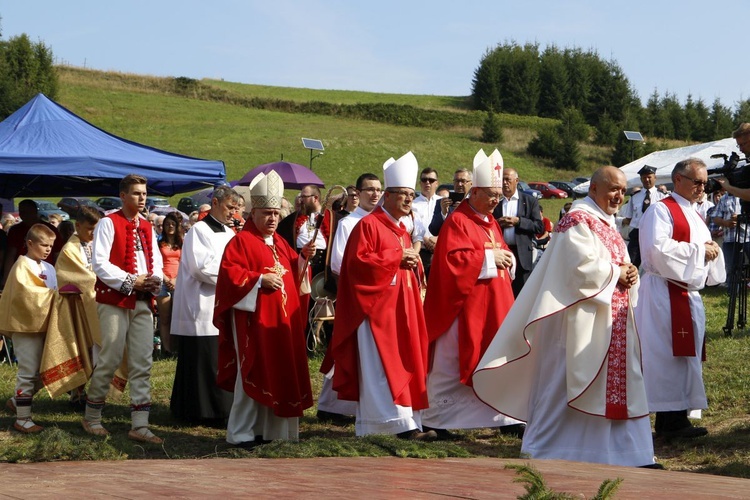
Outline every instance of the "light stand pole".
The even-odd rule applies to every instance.
[[[302,138],[302,142],[304,147],[310,150],[310,154],[309,167],[312,171],[312,164],[313,160],[319,156],[323,155],[324,148],[321,140],[314,139]],[[320,152],[314,155],[314,151],[318,151]]]
[[[635,141],[644,142],[643,138],[641,133],[637,131],[623,131],[626,137],[631,143],[631,162],[634,160]]]

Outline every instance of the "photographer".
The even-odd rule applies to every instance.
[[[750,123],[743,122],[733,133],[732,136],[736,141],[739,149],[746,157],[750,154]],[[750,188],[742,188],[732,185],[726,177],[721,177],[715,179],[728,193],[741,199],[744,201],[750,201]]]

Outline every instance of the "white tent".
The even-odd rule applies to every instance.
[[[721,167],[723,163],[723,158],[710,158],[715,154],[724,154],[729,155],[733,152],[739,152],[735,139],[730,138],[673,149],[653,152],[619,168],[625,173],[629,187],[641,186],[640,177],[638,172],[645,164],[656,168],[656,185],[671,183],[671,172],[677,162],[694,156],[704,161],[709,169]],[[576,192],[580,189],[582,193],[587,193],[589,183],[576,186]]]

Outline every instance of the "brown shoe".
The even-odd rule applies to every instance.
[[[16,415],[17,409],[13,398],[9,398],[7,401],[5,406],[8,411],[14,415]]]
[[[96,436],[106,436],[110,434],[101,424],[93,424],[84,418],[82,421],[82,426],[86,433]]]
[[[162,444],[163,440],[155,435],[146,427],[135,429],[131,429],[128,433],[128,438],[134,441],[153,444]]]
[[[36,424],[30,419],[26,419],[21,421],[17,420],[13,426],[15,430],[23,434],[32,434],[41,432],[44,428]],[[24,423],[18,423],[22,421]]]

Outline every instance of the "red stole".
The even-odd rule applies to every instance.
[[[671,312],[673,356],[685,356],[692,357],[696,356],[695,347],[695,341],[692,317],[690,307],[687,287],[685,283],[676,284],[667,280]],[[690,242],[690,228],[687,220],[681,208],[675,199],[670,196],[660,201],[666,205],[673,219],[673,230],[672,239],[679,242]]]
[[[629,291],[618,282],[613,292],[611,300],[612,322],[609,346],[606,363],[605,418],[616,420],[628,419],[627,398],[627,324],[630,308]],[[556,231],[562,233],[579,224],[586,224],[610,253],[612,263],[619,264],[626,262],[627,249],[623,240],[617,231],[597,217],[583,210],[577,210],[568,213],[558,224]]]

